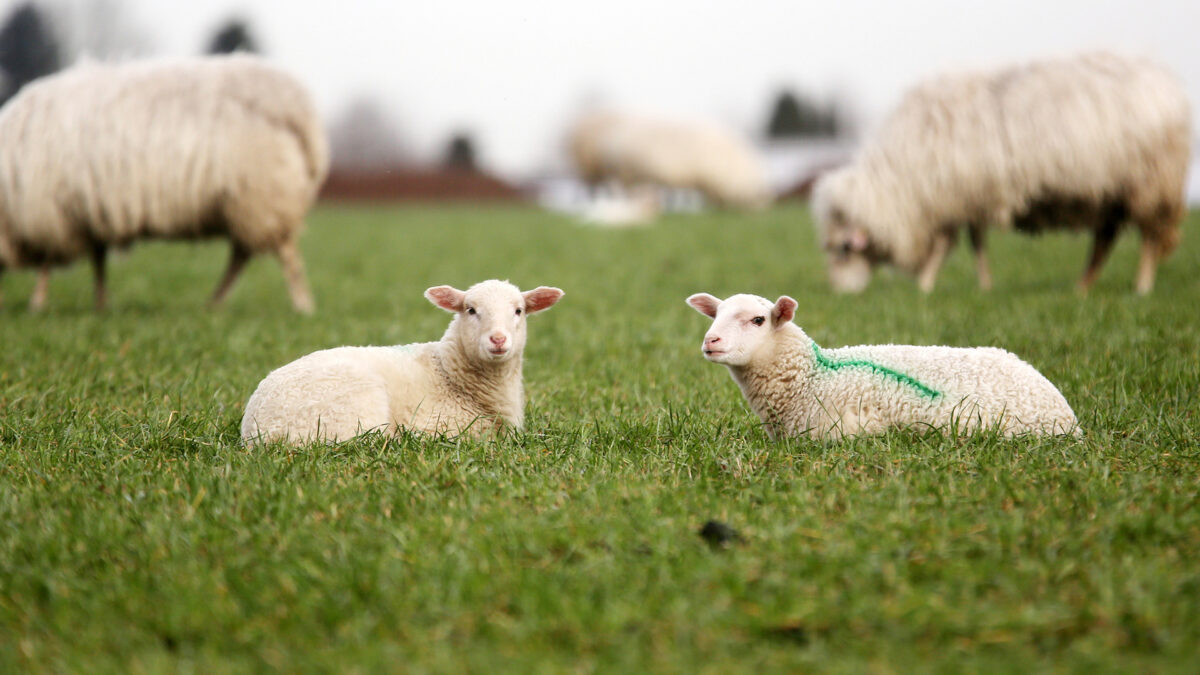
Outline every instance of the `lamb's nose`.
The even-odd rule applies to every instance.
[[[710,346],[715,344],[722,339],[718,336],[706,336],[704,342],[704,346]]]
[[[492,344],[498,347],[503,345],[506,341],[506,337],[502,335],[492,335],[489,339]]]

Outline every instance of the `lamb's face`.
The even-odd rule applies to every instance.
[[[686,302],[699,312],[714,319],[713,324],[705,335],[701,350],[707,360],[729,366],[738,367],[749,365],[774,339],[775,331],[792,319],[797,302],[790,297],[782,296],[773,304],[760,296],[741,294],[732,296],[723,301],[709,294],[701,293],[689,297]]]
[[[506,282],[491,280],[476,284],[464,292],[448,286],[429,288],[425,294],[435,305],[456,313],[458,339],[472,359],[486,363],[502,363],[522,354],[526,341],[526,316],[547,309],[562,297],[563,292],[556,288],[542,287],[523,293],[515,286]]]
[[[847,170],[839,170],[822,178],[814,188],[813,201],[813,211],[821,238],[821,244],[826,254],[829,279],[834,291],[844,293],[858,293],[864,290],[870,281],[872,264],[869,229],[855,219],[844,207],[850,197],[852,177]]]

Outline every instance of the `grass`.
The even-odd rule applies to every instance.
[[[1126,233],[1090,297],[1072,292],[1088,244],[1078,236],[992,236],[996,291],[977,291],[968,254],[956,250],[933,296],[920,296],[911,280],[884,274],[861,297],[830,296],[805,209],[785,206],[760,215],[677,216],[649,229],[599,232],[529,208],[321,208],[314,213],[303,244],[320,310],[310,319],[290,312],[278,267],[268,259],[253,264],[222,312],[202,309],[227,255],[222,245],[142,244],[111,266],[111,311],[92,314],[88,270],[81,264],[55,277],[46,315],[25,312],[32,274],[7,274],[0,337],[0,672],[442,672],[1017,671],[1193,672],[1200,657],[1200,460],[1197,214],[1149,299],[1131,294],[1137,237]],[[881,342],[1004,346],[1029,360],[1061,388],[1087,430],[1083,440],[966,438],[907,432],[834,444],[768,440],[724,370],[703,361],[697,348],[708,323],[682,302],[696,292],[789,294],[801,301],[796,321],[823,346]],[[565,301],[529,322],[527,431],[494,441],[368,436],[336,446],[248,452],[237,443],[242,405],[269,369],[312,350],[342,344],[386,344],[437,339],[448,318],[420,296],[432,284],[466,285],[491,276],[565,288]],[[746,541],[712,550],[695,533],[711,517],[733,525]]]

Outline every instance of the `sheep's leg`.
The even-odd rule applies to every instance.
[[[1136,292],[1140,295],[1146,295],[1153,289],[1158,261],[1161,257],[1159,244],[1155,239],[1143,235],[1141,243],[1141,250],[1138,273],[1136,279]]]
[[[294,308],[301,313],[308,314],[314,313],[315,305],[306,278],[303,262],[296,244],[295,240],[289,240],[277,248],[275,252],[283,269]]]
[[[50,277],[50,266],[44,263],[38,270],[33,292],[30,298],[29,307],[31,312],[40,312],[45,308],[48,292]]]
[[[974,253],[979,284],[981,289],[987,291],[992,289],[992,279],[986,255],[986,232],[984,226],[970,226],[969,231],[969,237],[971,246]]]
[[[1078,290],[1083,293],[1087,292],[1097,279],[1100,270],[1112,249],[1120,222],[1114,218],[1107,218],[1100,229],[1096,230],[1088,266],[1078,284]]]
[[[936,278],[945,259],[954,242],[955,230],[944,230],[934,234],[934,239],[930,253],[919,273],[918,282],[920,290],[926,294],[933,290]]]
[[[95,243],[92,248],[91,259],[93,267],[94,279],[94,302],[96,311],[103,311],[107,305],[106,272],[106,255],[107,249],[103,244]]]
[[[250,257],[250,252],[235,242],[232,246],[230,259],[226,271],[210,299],[209,304],[210,308],[217,308],[223,303],[234,283],[241,273]]]

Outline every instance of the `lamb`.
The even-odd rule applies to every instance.
[[[524,424],[523,351],[526,341],[526,317],[550,308],[565,294],[559,288],[541,287],[523,293],[509,282],[491,280],[478,283],[464,292],[447,285],[426,289],[425,297],[440,308],[456,314],[439,342],[392,346],[342,347],[314,352],[271,372],[258,386],[247,403],[240,434],[247,444],[278,440],[295,442],[345,440],[373,429],[392,434],[404,429],[420,432],[478,436],[507,426],[519,430]]]
[[[770,201],[770,192],[762,162],[748,142],[716,124],[654,118],[603,110],[583,116],[569,134],[568,149],[581,179],[592,186],[613,179],[628,189],[663,187],[698,190],[709,201],[722,207],[753,210],[765,207]]]
[[[917,276],[921,291],[931,292],[940,268],[961,227],[968,228],[981,288],[991,287],[991,277],[984,254],[986,229],[989,223],[1033,234],[1051,228],[1090,229],[1094,236],[1090,260],[1078,285],[1083,292],[1092,287],[1121,227],[1129,221],[1139,228],[1142,244],[1135,289],[1142,295],[1152,290],[1157,266],[1178,244],[1191,140],[1189,104],[1179,80],[1151,61],[1092,52],[1073,58],[1044,61],[988,72],[948,75],[921,84],[908,93],[851,165],[821,177],[814,189],[813,211],[828,260],[830,281],[836,291],[859,292],[868,284],[872,266],[887,262]]]
[[[296,81],[255,56],[235,55],[119,64],[86,63],[29,84],[0,111],[0,269],[30,266],[41,268],[30,305],[35,312],[45,305],[50,268],[89,255],[94,268],[96,307],[106,306],[105,267],[107,249],[144,238],[228,237],[233,245],[228,267],[211,300],[212,305],[220,305],[247,261],[256,253],[272,251],[282,265],[295,309],[308,313],[314,308],[297,243],[304,219],[328,171],[329,151],[325,133],[306,90]]]
[[[741,294],[721,300],[704,292],[687,297],[688,304],[714,321],[704,338],[702,350],[708,361],[725,364],[754,412],[761,418],[771,439],[798,436],[836,440],[849,436],[878,434],[894,427],[930,426],[956,435],[991,429],[1008,436],[1022,434],[1079,435],[1079,426],[1071,407],[1055,386],[1030,365],[1003,349],[884,345],[822,349],[792,321],[798,302],[784,295],[774,303],[758,296]]]

